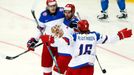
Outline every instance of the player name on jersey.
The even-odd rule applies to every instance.
[[[95,38],[91,36],[78,36],[78,39],[81,40],[95,40]]]

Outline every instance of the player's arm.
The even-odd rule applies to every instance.
[[[70,28],[77,28],[77,24],[79,20],[78,19],[76,16],[74,16],[69,25]]]
[[[28,50],[34,50],[34,46],[36,45],[36,42],[37,44],[42,34],[45,30],[46,26],[44,20],[42,20],[46,18],[45,17],[43,14],[45,12],[42,12],[39,19],[38,24],[39,22],[39,26],[37,26],[36,31],[36,35],[35,33],[34,37],[30,38],[27,43]]]
[[[43,11],[40,15],[38,22],[40,24],[37,26],[37,30],[35,36],[35,38],[38,42],[40,38],[40,37],[45,30],[46,28],[46,24],[45,26],[46,21],[47,17],[46,19],[47,15],[47,12],[45,11]]]
[[[109,36],[107,35],[100,35],[98,32],[98,38],[97,43],[101,43],[102,44],[107,43],[111,43],[115,42],[119,40],[123,40],[123,39],[131,37],[132,33],[132,30],[130,29],[124,28],[126,29],[123,29],[119,31],[118,32],[117,34]]]
[[[77,24],[79,20],[78,19],[76,16],[74,16],[69,25],[69,26],[72,30],[73,33],[72,34],[76,32],[80,32],[79,31],[77,27]]]
[[[39,22],[39,26],[36,27],[43,32],[44,30],[45,32],[46,25],[45,24],[47,21],[46,22],[47,18],[47,12],[45,11],[43,11],[40,16],[38,22]]]

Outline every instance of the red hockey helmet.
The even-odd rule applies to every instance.
[[[56,0],[47,0],[46,3],[47,7],[48,6],[56,5],[57,4]]]
[[[64,10],[68,10],[72,12],[74,15],[75,11],[75,6],[72,4],[67,4],[64,8]]]
[[[78,23],[78,29],[82,32],[90,31],[89,30],[89,24],[87,20],[80,20]]]

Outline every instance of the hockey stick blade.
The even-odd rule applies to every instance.
[[[105,74],[106,73],[106,69],[102,69],[102,67],[96,54],[95,56],[97,61],[102,72],[103,73]]]
[[[30,51],[31,50],[27,50],[17,55],[12,57],[10,56],[6,56],[6,58],[4,59],[12,60],[26,53]],[[33,48],[35,48],[43,44],[44,43],[41,43],[37,45]]]
[[[106,69],[103,69],[102,72],[105,73],[106,73]]]
[[[30,51],[31,50],[27,50],[13,57],[7,56],[6,55],[6,59],[11,60],[12,60],[26,53]]]

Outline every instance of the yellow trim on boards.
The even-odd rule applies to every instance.
[[[129,2],[134,3],[134,0],[126,0],[126,2]]]

